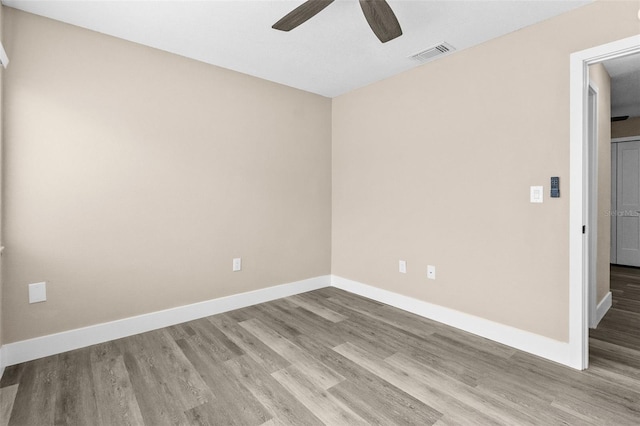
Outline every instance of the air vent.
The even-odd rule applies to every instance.
[[[427,62],[437,57],[451,52],[456,50],[454,47],[447,43],[442,43],[438,45],[425,50],[411,56],[409,57],[412,59],[421,62]]]

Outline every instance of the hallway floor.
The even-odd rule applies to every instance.
[[[611,265],[611,289],[613,302],[612,307],[595,330],[590,330],[590,340],[592,356],[601,353],[600,349],[607,345],[615,345],[621,347],[621,354],[627,349],[633,351],[639,351],[634,356],[637,361],[635,368],[640,367],[640,268]]]

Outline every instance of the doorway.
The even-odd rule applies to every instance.
[[[589,132],[588,105],[589,66],[609,60],[634,54],[640,52],[640,35],[577,52],[571,55],[570,62],[570,225],[569,237],[570,253],[570,296],[569,353],[570,365],[578,369],[588,368],[589,354],[589,317],[591,295],[590,286],[593,274],[592,267],[594,256],[592,245],[597,236],[592,229],[587,228],[589,217],[589,201],[595,197],[594,188],[589,185],[589,151],[588,136]]]

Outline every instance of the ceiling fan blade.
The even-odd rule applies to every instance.
[[[391,8],[385,0],[359,0],[360,4],[365,17],[373,31],[382,43],[392,40],[402,35],[402,30],[398,21]]]
[[[289,13],[273,25],[272,28],[283,31],[289,31],[295,28],[314,16],[333,2],[335,0],[309,0],[304,3]]]

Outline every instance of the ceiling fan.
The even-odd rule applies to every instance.
[[[367,21],[372,30],[382,43],[388,42],[402,35],[402,31],[398,21],[391,8],[385,0],[359,0],[360,5]],[[289,13],[273,25],[272,28],[283,31],[290,31],[308,20],[330,5],[335,0],[307,0],[307,1]]]

